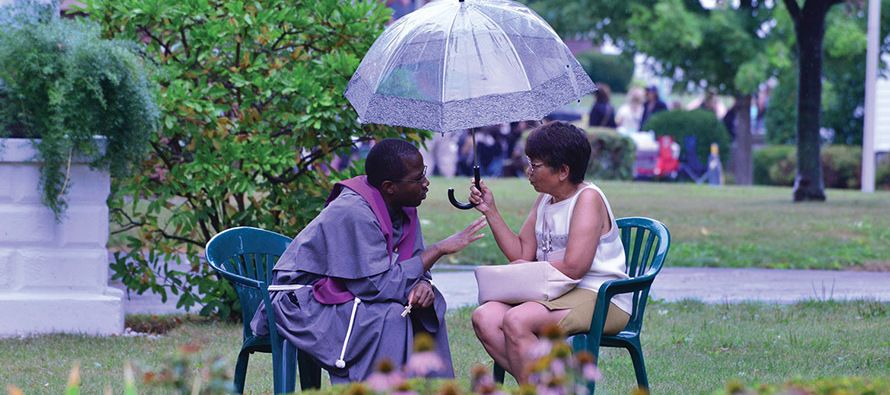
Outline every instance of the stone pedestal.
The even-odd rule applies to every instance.
[[[123,292],[108,285],[108,262],[106,246],[109,234],[107,199],[110,192],[110,178],[108,173],[91,170],[85,161],[74,158],[71,164],[67,193],[68,208],[62,223],[57,223],[52,212],[41,203],[42,190],[39,185],[39,162],[35,161],[36,153],[28,139],[0,139],[0,318],[0,336],[10,336],[49,333],[79,333],[103,335],[121,334],[124,326]]]

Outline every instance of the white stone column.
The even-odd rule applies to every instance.
[[[124,326],[123,292],[108,285],[108,257],[106,247],[109,234],[108,210],[106,200],[110,192],[110,177],[108,173],[91,170],[85,161],[74,158],[71,164],[67,193],[68,208],[62,223],[57,223],[52,212],[41,203],[42,190],[39,185],[39,162],[35,161],[36,153],[28,139],[0,139],[0,318],[0,336],[10,336],[49,333],[79,333],[103,335],[121,334]]]

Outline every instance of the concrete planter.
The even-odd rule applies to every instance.
[[[102,335],[122,334],[124,325],[123,292],[108,285],[108,258],[106,246],[109,237],[107,198],[110,192],[110,178],[109,173],[91,170],[84,160],[76,158],[71,163],[67,197],[69,205],[62,223],[56,223],[52,212],[41,203],[42,190],[39,186],[39,162],[35,160],[36,153],[29,139],[0,139],[0,318],[0,336],[10,336],[49,333],[78,333]]]

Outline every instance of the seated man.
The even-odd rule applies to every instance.
[[[432,284],[429,271],[435,262],[444,255],[457,252],[484,235],[477,232],[486,225],[483,216],[463,230],[426,248],[422,236],[416,208],[426,196],[429,184],[421,155],[415,146],[405,140],[385,139],[374,145],[366,160],[367,174],[336,184],[323,211],[300,232],[276,264],[273,271],[272,306],[276,315],[278,332],[303,352],[310,354],[329,373],[333,384],[366,379],[380,359],[388,359],[400,368],[412,353],[413,336],[420,331],[428,332],[435,340],[437,351],[446,368],[434,377],[454,378],[444,318],[446,307],[444,298]],[[268,334],[264,309],[261,305],[251,323],[254,333]]]

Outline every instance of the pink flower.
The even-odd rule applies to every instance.
[[[553,374],[555,378],[562,378],[566,376],[566,366],[564,361],[560,359],[554,359],[550,365],[550,369]]]
[[[587,380],[596,382],[600,381],[603,377],[602,373],[595,364],[591,363],[586,363],[582,365],[582,373],[583,377]]]
[[[527,354],[531,360],[535,360],[539,359],[549,354],[553,348],[551,341],[544,339],[540,339],[528,350]]]
[[[405,367],[407,372],[410,377],[427,377],[430,373],[440,371],[445,367],[443,362],[439,356],[433,351],[424,351],[415,353],[410,357]]]
[[[404,375],[398,371],[392,371],[388,373],[385,373],[377,371],[372,373],[366,380],[366,384],[376,392],[387,392],[395,387],[404,381]]]

